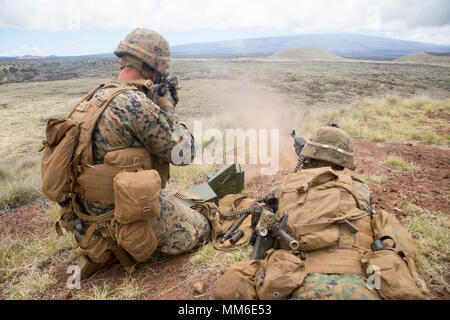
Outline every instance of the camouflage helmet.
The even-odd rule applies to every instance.
[[[307,142],[302,151],[301,155],[306,158],[310,158],[327,161],[334,164],[351,169],[354,169],[354,161],[353,144],[350,136],[343,130],[333,127],[323,127],[316,131]]]
[[[114,52],[116,56],[121,57],[125,55],[130,55],[137,58],[154,70],[155,70],[167,78],[170,59],[170,53],[169,42],[160,35],[152,30],[137,28],[130,33],[124,40],[120,42],[118,46]]]

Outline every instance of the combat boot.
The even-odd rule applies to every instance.
[[[114,263],[116,259],[113,255],[106,263],[96,263],[91,260],[86,256],[84,255],[80,255],[80,258],[77,266],[79,267],[80,271],[80,279],[83,280],[87,279],[94,275],[97,272]]]

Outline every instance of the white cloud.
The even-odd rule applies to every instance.
[[[25,0],[8,1],[0,0],[0,27],[9,27],[48,30],[68,30],[121,27],[131,28],[138,27],[147,27],[162,32],[177,32],[201,30],[255,29],[260,31],[279,30],[289,32],[301,32],[354,31],[364,29],[379,31],[396,38],[413,39],[450,44],[450,1],[446,0],[362,0],[358,1],[346,0],[306,0],[229,0],[225,1],[197,0],[184,1],[170,0],[161,1],[135,0],[131,1],[117,0],[96,1],[88,0],[62,1],[54,0],[29,1]]]

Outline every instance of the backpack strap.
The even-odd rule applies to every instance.
[[[78,107],[80,104],[91,99],[96,92],[105,86],[105,84],[100,84],[95,88],[90,91],[74,106],[67,117],[67,119],[71,117],[73,113]]]
[[[133,86],[127,86],[125,87],[121,87],[114,89],[106,94],[105,97],[100,97],[96,99],[88,101],[84,101],[76,107],[70,116],[70,118],[81,122],[80,129],[80,133],[78,139],[78,143],[75,149],[73,159],[71,164],[72,170],[72,177],[71,190],[73,193],[76,181],[78,167],[81,163],[91,165],[93,161],[92,146],[92,134],[99,118],[106,108],[116,96],[124,92],[132,90],[137,90],[137,87]]]

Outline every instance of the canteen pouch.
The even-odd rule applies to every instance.
[[[116,175],[113,181],[115,204],[115,208],[114,215],[117,222],[124,225],[139,221],[143,221],[149,218],[159,217],[160,211],[159,193],[161,189],[161,180],[157,170],[141,170],[136,172],[121,172]]]
[[[156,251],[158,243],[156,236],[149,220],[146,220],[118,226],[118,230],[116,236],[116,242],[138,262],[142,262],[148,259]]]

